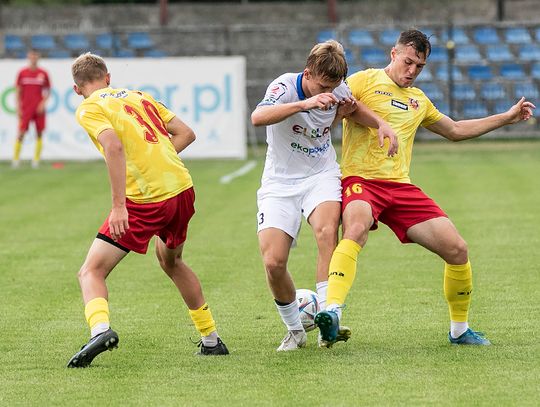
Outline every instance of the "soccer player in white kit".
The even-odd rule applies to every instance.
[[[341,174],[331,139],[332,124],[344,117],[350,117],[361,125],[378,129],[381,149],[384,137],[389,139],[389,154],[393,154],[398,149],[396,135],[388,125],[372,112],[354,99],[344,79],[347,74],[347,65],[342,45],[332,40],[317,45],[310,51],[304,72],[283,74],[270,84],[263,99],[251,115],[254,126],[266,125],[268,146],[261,187],[257,193],[258,212],[257,216],[259,243],[268,283],[280,315],[288,331],[277,351],[290,351],[305,346],[307,337],[300,320],[295,287],[287,266],[290,248],[298,235],[303,215],[313,230],[318,248],[316,280],[318,293],[324,308],[330,258],[337,244],[337,236],[340,219],[341,197]],[[342,327],[339,338],[345,342],[351,334],[348,328]]]

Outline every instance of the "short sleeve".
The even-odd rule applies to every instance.
[[[438,110],[433,104],[429,98],[425,97],[427,109],[426,114],[421,124],[422,127],[427,127],[435,123],[441,119],[444,115],[440,112]]]
[[[51,88],[51,85],[48,73],[44,71],[45,83],[43,87],[49,89]]]
[[[353,96],[358,100],[362,100],[364,95],[364,89],[366,89],[367,77],[367,71],[360,71],[355,73],[347,78],[346,82],[349,87],[351,91]]]
[[[257,106],[270,106],[279,104],[290,103],[290,92],[295,90],[294,89],[290,89],[290,85],[280,80],[276,80],[271,83],[268,87],[266,91],[265,95],[262,101]]]
[[[76,112],[76,117],[78,122],[96,143],[98,135],[105,130],[110,129],[114,129],[112,124],[106,116],[101,108],[97,103],[90,102],[88,103],[84,103],[80,105]]]

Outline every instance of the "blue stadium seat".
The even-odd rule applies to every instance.
[[[440,87],[440,86],[435,83],[424,83],[418,87],[425,93],[425,94],[430,100],[435,101],[440,101],[444,99],[444,94]]]
[[[136,50],[139,49],[148,49],[154,47],[154,43],[150,36],[145,32],[131,32],[133,33],[128,33],[127,38],[127,45],[131,48]]]
[[[394,29],[386,29],[381,32],[379,38],[380,43],[387,46],[394,45],[398,39],[401,33],[401,31]]]
[[[492,27],[479,27],[473,30],[473,37],[476,43],[481,44],[496,44],[500,43],[500,40],[496,30]]]
[[[457,61],[465,63],[477,63],[481,62],[482,58],[478,46],[474,45],[463,45],[461,46],[457,46],[456,49],[455,57]]]
[[[84,34],[68,34],[63,37],[64,45],[67,49],[76,51],[80,51],[87,50],[91,47],[88,39]]]
[[[360,52],[360,58],[364,65],[371,67],[379,67],[383,64],[389,62],[389,57],[383,49],[374,47],[368,48],[362,48]]]
[[[419,28],[419,30],[425,34],[428,38],[432,46],[438,44],[440,40],[439,36],[435,30],[430,28]]]
[[[431,62],[446,62],[448,58],[447,48],[440,46],[434,46],[433,48],[432,46],[430,57],[429,55],[428,60]]]
[[[539,79],[540,81],[540,63],[534,63],[531,67],[531,77],[535,79]]]
[[[103,33],[96,35],[96,46],[101,49],[106,50],[110,50],[117,49],[121,48],[121,43],[120,38],[116,35],[109,33]]]
[[[513,104],[515,102],[507,100],[506,100],[504,101],[500,101],[495,103],[494,108],[492,112],[492,114],[498,114],[506,112]]]
[[[116,51],[113,56],[115,57],[124,58],[132,58],[136,56],[135,51],[131,49],[120,49]]]
[[[454,27],[452,31],[452,38],[454,43],[458,45],[462,45],[469,44],[470,42],[469,38],[464,29],[458,27]],[[448,30],[444,30],[442,33],[441,38],[442,42],[445,43],[447,42],[449,38],[449,34]]]
[[[165,51],[157,49],[152,49],[144,51],[144,56],[147,57],[152,57],[156,58],[167,57],[168,55]]]
[[[52,50],[56,48],[56,43],[53,36],[45,34],[38,35],[33,35],[31,38],[31,47],[37,50],[42,51],[48,51]]]
[[[447,102],[443,100],[439,100],[434,102],[435,107],[442,113],[448,116],[449,114],[450,116],[450,110],[449,106]]]
[[[361,64],[355,63],[357,64],[352,64],[348,66],[348,71],[347,76],[349,76],[355,73],[364,69],[364,68]]]
[[[356,58],[353,51],[351,49],[347,48],[345,48],[344,51],[347,64],[351,64],[355,62],[356,60]]]
[[[418,81],[431,81],[433,80],[433,76],[428,66],[424,66],[421,73],[420,74],[417,78]]]
[[[55,49],[48,52],[47,55],[50,58],[59,58],[57,59],[64,58],[71,58],[71,53],[68,51],[64,49]]]
[[[508,44],[528,44],[532,42],[531,37],[527,29],[523,27],[514,27],[512,28],[508,28],[504,31],[505,39]]]
[[[533,81],[528,81],[524,82],[518,82],[514,84],[514,95],[513,93],[514,98],[518,99],[524,96],[526,98],[533,101],[533,102],[537,101],[540,95],[538,89],[536,85]]]
[[[470,101],[475,99],[476,97],[476,93],[474,89],[471,84],[465,83],[459,83],[454,85],[454,88],[452,94],[454,98],[455,99],[461,101],[466,100]]]
[[[498,45],[488,45],[486,51],[486,55],[488,60],[492,62],[506,62],[513,61],[514,57],[509,48],[507,44],[500,44]]]
[[[516,64],[505,64],[500,66],[500,75],[505,78],[510,79],[524,79],[526,76],[525,72],[522,65]]]
[[[532,44],[525,44],[527,45],[522,45],[519,50],[519,58],[523,61],[540,61],[540,45]]]
[[[473,80],[491,80],[493,77],[491,66],[487,65],[470,65],[467,70],[469,78]]]
[[[338,40],[338,36],[336,30],[330,29],[326,29],[324,30],[320,30],[317,35],[317,42],[324,42],[331,39]]]
[[[466,118],[477,118],[484,117],[488,115],[488,110],[485,104],[480,102],[475,101],[473,102],[464,102],[463,107],[463,116]]]
[[[348,39],[349,45],[358,46],[369,46],[374,45],[374,40],[370,32],[366,30],[358,29],[352,29],[349,33]]]
[[[489,82],[487,83],[483,83],[481,87],[480,93],[483,99],[488,100],[497,100],[506,98],[506,93],[504,88],[502,84],[498,83]]]
[[[540,42],[540,27],[539,27],[534,30],[534,35],[537,42]]]
[[[435,76],[439,79],[443,81],[448,81],[448,69],[447,65],[441,65],[436,69],[435,74]],[[463,76],[461,71],[459,67],[454,65],[453,64],[452,69],[453,80],[458,81],[459,81],[463,80]]]
[[[21,36],[10,34],[6,34],[4,38],[4,44],[6,52],[25,51],[26,47],[23,40]]]

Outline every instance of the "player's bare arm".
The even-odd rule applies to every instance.
[[[171,141],[177,153],[179,153],[192,143],[196,138],[195,134],[192,129],[188,126],[181,120],[176,116],[167,123],[167,130],[171,136]]]
[[[101,132],[98,136],[98,142],[102,145],[108,170],[111,188],[112,204],[109,220],[110,231],[112,239],[116,241],[124,235],[129,228],[128,217],[128,212],[126,206],[126,163],[123,145],[118,138],[114,130],[108,129]]]
[[[485,117],[483,118],[457,121],[445,116],[435,123],[427,127],[431,131],[444,137],[452,141],[460,141],[477,137],[503,126],[516,123],[520,121],[528,120],[532,115],[532,111],[536,106],[522,97],[520,100],[507,111],[503,113]]]
[[[258,106],[253,112],[251,116],[252,124],[255,126],[271,125],[280,122],[293,115],[302,111],[309,110],[317,108],[325,110],[329,109],[331,106],[339,103],[339,101],[335,95],[331,93],[320,93],[302,101],[268,106]]]
[[[361,125],[378,129],[379,146],[382,148],[384,145],[384,140],[386,137],[389,141],[388,156],[393,156],[397,153],[399,145],[398,137],[391,127],[386,122],[360,101],[357,101],[357,109],[351,114],[350,119]]]

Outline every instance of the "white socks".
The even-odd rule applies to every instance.
[[[110,325],[107,323],[101,322],[103,323],[98,323],[91,328],[91,338],[93,338],[98,335],[106,331],[110,328]]]
[[[303,331],[304,329],[300,320],[300,315],[297,301],[296,300],[291,303],[286,305],[278,305],[276,302],[276,306],[281,317],[284,323],[289,331],[294,330],[298,331],[299,330]]]
[[[218,343],[218,336],[217,331],[213,331],[207,336],[202,336],[201,338],[202,342],[205,347],[215,347]]]
[[[322,281],[316,283],[316,288],[317,294],[319,298],[319,310],[325,310],[326,304],[328,281]]]
[[[457,338],[467,331],[468,327],[468,322],[459,322],[451,321],[450,332],[451,337],[455,339],[456,338]]]

